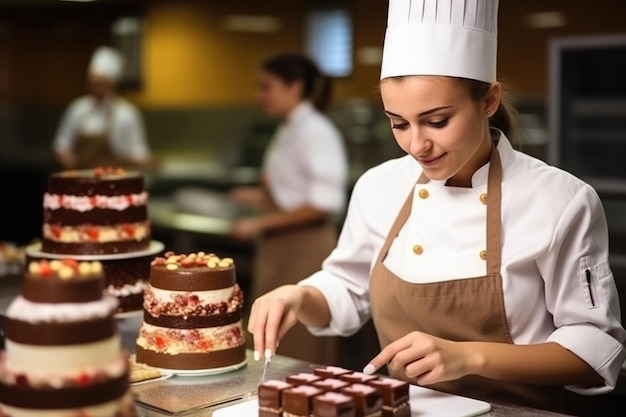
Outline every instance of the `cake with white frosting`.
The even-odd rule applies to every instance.
[[[245,342],[242,324],[243,293],[237,284],[234,261],[229,258],[222,259],[213,254],[197,253],[179,255],[169,252],[151,262],[150,282],[144,293],[144,318],[137,341],[136,352],[137,362],[164,369],[181,370],[199,370],[220,368],[243,363],[245,359]]]
[[[98,262],[79,262],[69,259],[50,261],[30,261],[24,277],[22,292],[8,307],[4,326],[5,336],[5,350],[0,357],[0,410],[9,417],[126,417],[135,415],[129,390],[129,365],[127,355],[122,351],[116,323],[113,314],[117,306],[117,299],[105,294],[102,264]]]

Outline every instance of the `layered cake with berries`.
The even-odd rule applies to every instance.
[[[331,366],[314,369],[312,374],[308,373],[287,376],[284,380],[268,380],[258,386],[259,417],[289,417],[298,416],[331,417],[411,417],[411,410],[409,400],[409,386],[407,382],[390,378],[382,378],[375,375],[364,378],[362,373],[349,371],[338,367]]]
[[[103,266],[98,262],[82,262],[66,259],[53,261],[34,261],[29,264],[23,280],[22,292],[8,308],[4,325],[5,337],[5,350],[0,357],[0,409],[6,416],[15,417],[47,416],[80,417],[87,416],[110,417],[134,416],[135,412],[129,392],[129,368],[128,357],[122,350],[113,313],[118,299],[104,294]]]
[[[92,255],[125,253],[144,250],[150,246],[150,227],[147,211],[148,194],[145,189],[143,176],[138,173],[127,172],[120,168],[97,168],[92,170],[68,171],[52,174],[48,180],[47,190],[44,196],[44,218],[42,242],[42,250],[47,253]]]
[[[245,343],[242,325],[243,294],[237,284],[234,261],[229,258],[221,259],[215,255],[201,252],[184,255],[166,253],[164,257],[158,257],[151,263],[150,282],[144,293],[144,318],[137,341],[136,358],[138,362],[159,368],[175,370],[207,370],[245,363]]]

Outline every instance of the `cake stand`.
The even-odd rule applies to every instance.
[[[50,253],[42,251],[41,247],[41,243],[36,243],[28,246],[25,250],[27,257],[43,259],[59,259],[71,258],[80,261],[96,261],[107,262],[125,261],[140,258],[146,258],[156,256],[164,250],[164,245],[161,241],[151,240],[148,248],[144,250],[125,253],[111,254],[72,254]],[[114,316],[119,319],[124,319],[142,316],[144,310],[140,309],[118,313]],[[149,277],[145,277],[146,282]]]

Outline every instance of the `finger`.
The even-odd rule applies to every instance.
[[[404,367],[404,373],[407,378],[412,379],[418,379],[425,376],[435,368],[436,363],[432,355],[428,355],[417,360],[407,363]]]
[[[276,344],[278,337],[278,333],[282,323],[285,310],[285,301],[277,300],[268,311],[267,320],[265,327],[265,352],[266,358],[273,355],[276,349]]]
[[[381,351],[377,356],[373,358],[363,370],[363,373],[370,374],[375,372],[382,367],[387,363],[391,361],[397,353],[411,346],[411,339],[406,336],[390,344]]]
[[[407,348],[396,353],[396,355],[389,361],[388,366],[390,370],[396,371],[403,370],[409,364],[422,359],[425,355],[417,346],[417,349],[414,342]]]
[[[261,354],[265,349],[265,330],[267,319],[267,308],[261,300],[256,300],[253,306],[253,311],[251,311],[251,321],[249,325],[249,331],[253,334],[254,350],[254,360],[257,361],[261,358]]]
[[[288,331],[290,329],[297,323],[297,315],[290,309],[285,315],[278,331],[278,338],[276,344],[277,349],[279,343]]]

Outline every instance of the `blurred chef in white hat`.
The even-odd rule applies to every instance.
[[[398,144],[408,155],[379,165],[362,176],[355,187],[338,245],[315,274],[296,285],[282,287],[254,301],[249,324],[256,350],[274,352],[280,339],[297,320],[319,335],[351,335],[372,317],[382,350],[363,370],[369,374],[386,365],[391,375],[418,384],[466,396],[558,410],[563,387],[582,394],[600,394],[613,390],[625,356],[626,333],[621,323],[617,290],[608,261],[608,237],[606,221],[600,199],[592,187],[572,175],[515,150],[508,139],[513,133],[513,120],[496,73],[498,0],[393,0],[389,3],[388,26],[385,37],[380,88],[384,109]]]
[[[118,51],[110,47],[102,46],[94,51],[88,70],[88,83],[90,94],[76,99],[70,104],[64,115],[55,138],[53,147],[59,161],[65,169],[88,168],[110,165],[121,166],[139,166],[147,164],[150,160],[150,152],[145,135],[145,130],[139,110],[131,103],[117,95],[116,86],[123,72],[123,58]]]

